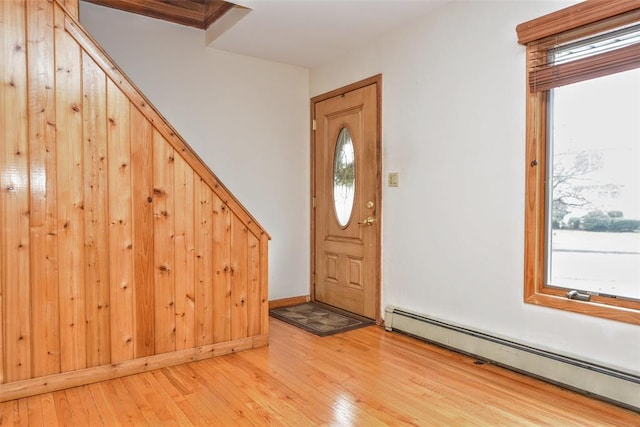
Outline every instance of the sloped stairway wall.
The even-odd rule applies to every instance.
[[[1,5],[0,132],[0,304],[0,401],[2,401],[264,345],[268,344],[268,311],[267,278],[268,235],[76,21],[78,0],[3,0]]]

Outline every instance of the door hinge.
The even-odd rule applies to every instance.
[[[315,119],[313,119],[312,124],[312,130],[315,131],[316,131],[316,128],[317,124]]]
[[[316,197],[313,197],[312,200],[312,206],[315,210],[316,206]]]

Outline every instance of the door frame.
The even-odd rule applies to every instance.
[[[373,76],[311,98],[310,103],[310,171],[311,175],[310,184],[310,223],[311,227],[310,244],[310,295],[311,301],[315,301],[315,274],[316,266],[315,239],[316,225],[314,200],[316,196],[315,179],[315,159],[316,133],[314,129],[315,111],[316,104],[325,100],[371,85],[376,85],[376,104],[377,109],[376,120],[376,136],[375,147],[377,160],[376,171],[376,177],[375,202],[377,207],[376,214],[377,218],[372,226],[376,227],[377,239],[376,257],[375,261],[376,267],[374,288],[375,292],[375,303],[376,309],[375,320],[378,325],[382,324],[381,310],[382,250],[382,220],[383,216],[382,207],[382,89],[382,73]]]

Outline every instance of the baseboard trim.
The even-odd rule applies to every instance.
[[[269,300],[269,310],[285,307],[301,304],[305,303],[310,301],[310,295],[304,296],[299,296],[280,299],[274,300]]]
[[[89,368],[41,377],[17,381],[0,385],[0,402],[7,401],[89,384],[113,379],[162,368],[224,355],[268,345],[268,335],[258,335],[250,337],[214,344],[206,345],[195,348],[145,357]]]

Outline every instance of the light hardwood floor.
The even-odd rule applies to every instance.
[[[475,360],[375,326],[321,339],[276,320],[270,319],[271,346],[123,378],[7,402],[0,404],[0,425],[58,426],[139,425],[207,425],[374,426],[385,425],[456,426],[518,426],[522,425],[581,426],[640,426],[639,414],[553,386],[489,364],[475,364]]]

